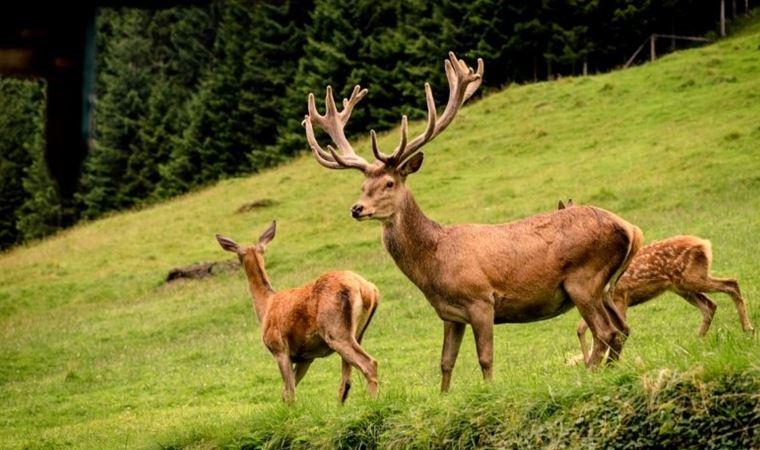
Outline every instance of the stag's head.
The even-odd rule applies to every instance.
[[[221,247],[225,250],[236,254],[241,262],[244,266],[252,265],[264,268],[264,255],[267,246],[275,236],[276,228],[276,221],[273,221],[269,227],[263,232],[255,244],[248,246],[242,246],[230,238],[216,234],[216,238]]]
[[[391,154],[384,154],[379,148],[375,131],[370,131],[371,145],[375,160],[372,164],[354,152],[344,133],[344,128],[355,105],[369,92],[356,85],[349,99],[344,99],[342,112],[337,110],[331,87],[328,86],[325,99],[326,111],[324,115],[318,114],[314,94],[308,94],[308,112],[303,123],[305,127],[307,140],[315,158],[321,165],[330,169],[358,169],[365,175],[366,179],[362,186],[362,196],[351,208],[351,215],[358,220],[374,219],[386,220],[394,215],[407,192],[405,183],[407,176],[419,170],[423,160],[422,147],[441,133],[451,122],[463,104],[480,86],[483,73],[483,61],[479,58],[477,72],[450,52],[444,64],[449,86],[449,98],[443,114],[438,118],[430,86],[426,82],[425,89],[427,105],[427,124],[424,132],[410,141],[408,137],[407,116],[402,116],[400,131],[400,143]],[[325,131],[336,146],[337,150],[330,145],[324,150],[317,141],[313,129],[314,123]]]

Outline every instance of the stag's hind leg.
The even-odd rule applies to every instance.
[[[571,279],[565,280],[564,289],[571,298],[581,315],[592,332],[593,341],[591,354],[586,362],[588,367],[594,367],[600,363],[609,349],[610,363],[618,358],[622,348],[628,328],[622,316],[612,304],[605,301],[602,282],[593,283],[593,278],[578,276]]]
[[[342,365],[341,382],[338,393],[338,399],[339,403],[343,404],[347,398],[349,391],[351,387],[351,365],[344,358],[342,361]]]

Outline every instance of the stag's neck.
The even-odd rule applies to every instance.
[[[425,283],[424,277],[424,270],[419,270],[434,259],[439,239],[442,233],[442,227],[437,223],[427,218],[416,203],[411,193],[407,192],[396,214],[383,223],[383,241],[387,250],[401,270],[418,285]]]
[[[265,268],[255,263],[246,260],[243,264],[249,284],[249,288],[252,298],[253,307],[258,320],[262,324],[266,314],[272,297],[275,292],[271,285],[267,274]]]

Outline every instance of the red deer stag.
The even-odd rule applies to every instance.
[[[292,403],[295,399],[295,387],[305,375],[314,359],[324,357],[336,352],[342,357],[342,377],[337,399],[342,403],[346,400],[351,385],[351,365],[360,370],[367,380],[370,397],[375,398],[378,390],[377,373],[377,362],[359,345],[379,303],[379,292],[375,286],[355,273],[346,271],[326,273],[305,286],[274,292],[266,272],[263,255],[268,244],[274,238],[276,226],[274,221],[253,246],[242,247],[231,239],[217,234],[216,238],[223,249],[238,255],[247,277],[255,313],[262,326],[262,340],[276,360],[284,382],[283,400]]]
[[[426,83],[427,125],[423,133],[410,141],[407,137],[407,117],[402,116],[400,144],[390,155],[380,152],[374,131],[370,132],[372,148],[376,161],[371,164],[354,152],[343,131],[355,104],[368,93],[356,85],[349,99],[344,99],[342,112],[337,110],[331,89],[327,87],[325,115],[318,114],[313,93],[308,96],[308,113],[304,122],[306,136],[315,159],[329,169],[359,169],[365,176],[360,199],[350,210],[356,220],[374,219],[381,221],[383,243],[399,268],[423,293],[445,324],[441,364],[441,391],[447,391],[466,325],[472,325],[481,370],[486,381],[492,379],[493,323],[530,322],[554,317],[576,306],[589,323],[597,345],[587,365],[594,366],[601,361],[609,345],[612,360],[618,357],[628,330],[623,318],[606,298],[605,291],[625,269],[641,242],[641,230],[611,213],[594,207],[580,207],[538,215],[507,224],[443,226],[427,218],[419,208],[406,184],[407,176],[419,170],[423,160],[422,147],[441,133],[451,122],[462,105],[480,86],[484,63],[479,59],[477,72],[450,53],[445,68],[449,84],[448,102],[441,116],[437,114],[430,86]],[[328,145],[326,152],[316,141],[313,123],[323,129],[337,146],[337,150]]]
[[[643,247],[634,257],[629,267],[619,279],[611,292],[611,299],[625,318],[627,308],[644,303],[668,291],[675,293],[700,310],[703,318],[699,331],[699,336],[704,336],[709,330],[717,305],[704,293],[711,292],[720,292],[730,295],[733,300],[744,331],[753,331],[753,327],[748,316],[745,302],[735,279],[711,277],[710,272],[712,257],[711,245],[709,241],[693,236],[677,236],[653,242]],[[585,361],[589,358],[585,334],[588,327],[582,319],[578,324],[577,331]]]

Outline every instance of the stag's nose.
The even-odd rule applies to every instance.
[[[351,213],[352,217],[356,219],[360,217],[363,210],[363,206],[360,204],[354,204],[351,209]]]

